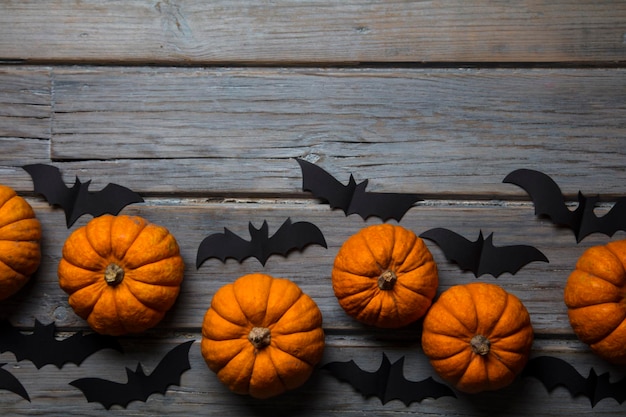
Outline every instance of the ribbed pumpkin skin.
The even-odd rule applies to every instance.
[[[321,360],[325,343],[321,313],[315,302],[290,280],[272,277],[264,274],[256,273],[242,276],[235,281],[220,288],[215,294],[203,320],[201,352],[209,368],[215,372],[221,382],[234,392],[262,399],[269,398],[300,386],[310,377],[316,364]],[[255,347],[249,338],[254,329],[267,329],[269,334],[269,346]]]
[[[433,367],[441,377],[461,391],[469,393],[500,389],[510,384],[521,371],[527,362],[533,340],[533,331],[527,310],[518,298],[494,284],[482,283],[472,283],[454,286],[443,292],[425,316],[423,323],[422,346]],[[490,342],[488,352],[478,353],[471,347],[474,340],[481,341],[480,335]]]
[[[410,324],[423,316],[430,306],[438,288],[438,270],[431,253],[421,238],[411,231],[397,225],[381,224],[366,227],[347,239],[340,249],[335,259],[332,271],[332,281],[333,289],[339,303],[348,315],[366,324],[382,328],[397,328]],[[389,288],[384,289],[379,286],[381,275],[392,272],[396,280]]]
[[[626,364],[626,240],[612,242],[602,246],[595,246],[586,250],[577,261],[575,268],[568,278],[564,292],[564,300],[568,310],[568,315],[572,328],[581,341],[589,345],[594,352],[608,361],[617,364]]]
[[[25,285],[41,263],[41,254],[40,243],[42,232],[40,222],[36,219],[35,214],[31,206],[11,188],[0,184],[0,300],[4,300],[14,294]]]
[[[120,216],[104,215],[93,219],[84,226],[74,231],[65,242],[58,268],[59,285],[69,296],[69,304],[80,317],[86,320],[95,331],[102,334],[117,335],[142,332],[156,325],[175,302],[183,279],[184,265],[177,242],[167,229],[136,216]],[[111,264],[118,265],[123,271],[123,280],[112,286],[105,281],[105,272]]]

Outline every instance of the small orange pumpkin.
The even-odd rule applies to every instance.
[[[35,214],[31,206],[11,188],[0,184],[0,300],[4,300],[14,294],[26,284],[32,275],[39,267],[41,260],[40,242],[42,233],[40,222],[36,219]]]
[[[332,272],[332,281],[333,289],[339,303],[348,315],[366,324],[384,328],[396,328],[404,326],[417,320],[423,316],[430,306],[438,288],[438,270],[431,253],[421,238],[411,231],[400,226],[385,223],[364,228],[346,240],[336,256]]]
[[[626,364],[626,240],[612,241],[605,245],[593,246],[584,251],[577,262],[567,281],[564,292],[564,300],[568,310],[569,321],[574,331],[580,340],[589,345],[593,351],[608,361],[617,364]]]
[[[234,392],[262,399],[272,397],[300,386],[310,377],[316,364],[321,360],[325,344],[321,313],[315,302],[292,281],[258,273],[243,275],[235,281],[220,288],[215,294],[203,320],[202,331],[201,352],[209,368],[214,371],[221,382]]]
[[[469,393],[500,389],[510,384],[522,370],[527,362],[533,340],[533,331],[527,310],[519,299],[495,284],[483,283],[472,283],[454,286],[443,292],[425,316],[423,323],[422,346],[433,367],[441,377],[461,391]]]
[[[184,263],[174,236],[164,227],[151,223],[141,217],[104,215],[92,219],[84,226],[74,231],[63,245],[62,258],[58,266],[59,285],[69,296],[69,303],[73,310],[97,332],[102,334],[117,335],[142,332],[156,325],[173,305],[178,295],[184,272]]]

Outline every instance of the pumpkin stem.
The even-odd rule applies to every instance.
[[[115,286],[122,282],[124,275],[124,269],[115,263],[110,263],[106,268],[104,274],[104,278],[107,284],[111,286]]]
[[[395,282],[397,281],[397,277],[395,273],[391,270],[387,270],[380,275],[378,279],[378,287],[382,290],[391,290],[394,286]]]
[[[271,333],[268,328],[260,327],[255,327],[249,332],[248,339],[253,346],[258,350],[262,349],[270,344],[271,340]]]
[[[484,356],[488,354],[490,350],[490,341],[484,336],[480,335],[476,335],[471,339],[470,344],[473,352],[482,356]]]

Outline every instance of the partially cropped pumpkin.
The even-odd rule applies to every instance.
[[[509,385],[522,370],[527,362],[533,340],[533,331],[527,310],[519,299],[495,284],[483,283],[472,283],[454,286],[443,292],[426,315],[423,322],[422,347],[432,366],[442,378],[461,391],[471,393],[499,389]]]
[[[63,246],[62,257],[58,267],[59,286],[69,295],[69,304],[80,317],[86,320],[95,331],[102,334],[117,335],[142,332],[156,325],[173,305],[178,295],[184,272],[184,263],[174,236],[164,227],[149,222],[141,217],[122,215],[118,216],[104,215],[93,219],[70,235]]]
[[[235,281],[220,288],[215,294],[204,318],[202,329],[201,352],[209,368],[214,371],[221,382],[234,392],[262,399],[272,397],[300,386],[309,379],[316,364],[321,360],[325,343],[321,313],[315,302],[290,280],[255,273],[242,276]]]
[[[581,255],[567,281],[564,293],[564,300],[568,310],[568,314],[571,325],[579,339],[590,346],[592,350],[605,359],[615,364],[626,364],[626,240],[619,240],[603,245],[590,247]]]
[[[410,324],[423,316],[430,306],[438,288],[438,270],[431,254],[421,238],[411,231],[398,225],[382,224],[365,227],[350,237],[343,244],[335,258],[332,274],[333,289],[339,303],[348,315],[366,324],[384,328],[397,328]]]
[[[23,287],[40,265],[41,255],[40,243],[42,232],[40,222],[36,219],[35,214],[31,206],[11,188],[0,184],[0,300],[4,300],[14,294]]]

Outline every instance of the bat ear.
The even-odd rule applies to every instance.
[[[136,375],[140,375],[145,376],[145,372],[143,366],[142,367],[141,363],[137,363],[137,366],[135,371],[134,372],[130,369],[128,368],[126,368],[127,375],[129,378],[133,376],[133,374]]]

